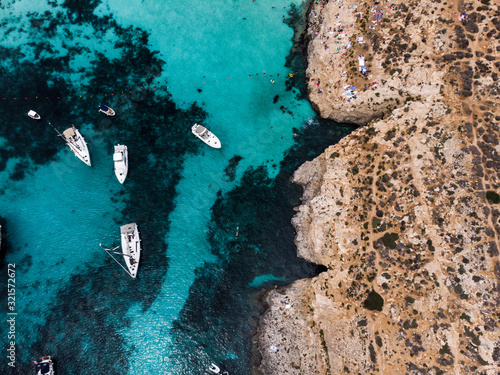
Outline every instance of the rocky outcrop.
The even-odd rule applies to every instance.
[[[426,1],[409,3],[316,2],[310,13],[309,31],[313,36],[309,48],[308,81],[311,99],[323,116],[365,125],[296,171],[293,179],[304,188],[302,201],[293,220],[297,233],[296,242],[299,256],[328,268],[315,279],[297,281],[288,287],[270,291],[266,299],[269,306],[261,319],[258,347],[262,357],[259,371],[264,374],[497,374],[500,367],[500,332],[498,324],[498,307],[500,303],[500,193],[499,60],[500,10],[486,0],[474,3]],[[364,54],[368,69],[364,77],[359,70],[358,56]]]

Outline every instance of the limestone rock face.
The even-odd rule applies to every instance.
[[[443,30],[453,34],[453,28],[438,20],[439,16],[456,17],[456,6],[448,7],[438,14],[429,0],[408,5],[403,2],[384,3],[345,1],[315,2],[310,14],[308,34],[311,39],[308,50],[308,62],[307,75],[310,100],[323,117],[337,121],[362,125],[389,114],[393,109],[418,96],[439,96],[442,79],[445,73],[434,58],[437,48],[429,40],[448,40],[448,35],[444,38]],[[451,49],[448,45],[441,45],[437,51],[445,52]],[[435,14],[429,14],[431,8]]]
[[[257,374],[498,374],[500,370],[500,255],[500,131],[498,71],[500,67],[498,5],[468,2],[392,2],[366,3],[345,1],[314,2],[310,11],[308,31],[312,37],[309,46],[308,81],[311,99],[323,116],[364,125],[316,158],[300,167],[292,178],[304,188],[302,201],[292,222],[297,231],[296,241],[298,256],[327,267],[327,271],[312,279],[298,281],[287,287],[271,290],[267,296],[268,310],[262,315],[257,343],[262,358]],[[365,78],[359,71],[358,58],[363,53],[370,69]]]

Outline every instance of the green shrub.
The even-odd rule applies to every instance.
[[[489,202],[495,204],[496,204],[500,203],[500,195],[493,191],[488,191],[486,194],[486,196]]]
[[[399,235],[396,233],[386,233],[382,238],[383,245],[391,249],[396,249],[396,242],[399,238]]]
[[[382,310],[384,302],[383,298],[378,293],[373,290],[371,291],[370,291],[365,301],[364,302],[364,307],[369,310],[383,311]]]
[[[409,296],[408,296],[404,299],[409,303],[414,303],[415,301],[415,299],[413,297]]]

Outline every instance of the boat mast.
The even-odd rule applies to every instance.
[[[58,136],[64,137],[63,136],[50,122],[51,121],[48,121],[49,125],[57,132]]]
[[[126,272],[129,276],[133,278],[133,275],[110,253],[112,252],[119,255],[127,255],[113,252],[118,246],[113,249],[110,249],[105,247],[101,244],[99,244],[112,259]]]

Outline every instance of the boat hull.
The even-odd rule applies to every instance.
[[[84,139],[81,135],[79,131],[75,127],[67,129],[63,134],[63,137],[68,145],[75,155],[79,159],[89,166],[91,166],[90,156],[87,144]],[[68,136],[68,130],[72,129],[74,133],[74,136]]]
[[[212,363],[209,368],[209,370],[211,373],[220,375],[220,368],[218,366],[213,363]]]
[[[219,149],[220,147],[221,149],[221,143],[217,136],[216,136],[211,132],[210,131],[199,124],[195,124],[192,128],[192,133],[198,138],[211,147]],[[201,133],[200,129],[202,129]]]
[[[99,108],[99,111],[107,115],[108,116],[115,116],[115,111],[111,108],[107,106],[103,105]]]
[[[137,223],[132,223],[121,226],[121,241],[122,251],[124,258],[126,264],[131,277],[135,279],[137,274],[140,258],[141,250],[139,233]]]
[[[50,356],[42,357],[40,362],[34,362],[36,363],[36,367],[35,371],[36,375],[53,375],[55,374],[53,366],[53,363]]]
[[[39,114],[32,110],[31,110],[27,113],[29,117],[36,120],[40,120],[41,118],[41,116]]]
[[[114,146],[114,155],[113,153],[114,167],[115,175],[120,183],[123,184],[127,176],[128,172],[128,149],[126,145],[119,145]]]

